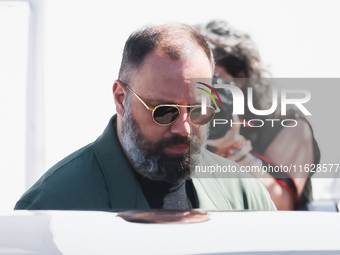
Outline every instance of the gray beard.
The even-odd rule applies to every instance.
[[[185,137],[179,135],[175,135],[169,138],[165,138],[155,143],[150,142],[142,133],[139,125],[130,113],[130,108],[129,99],[127,98],[124,105],[125,109],[123,119],[121,135],[123,148],[129,159],[135,171],[146,178],[156,181],[161,181],[169,183],[174,183],[186,179],[194,170],[195,165],[198,165],[201,160],[202,150],[205,148],[208,134],[208,125],[201,126],[197,129],[199,133],[200,137],[195,134]],[[190,145],[190,149],[188,153],[182,154],[168,154],[164,152],[164,148],[175,144],[186,144]]]

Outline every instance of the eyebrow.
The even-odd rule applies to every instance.
[[[170,105],[187,106],[196,106],[200,105],[200,102],[194,103],[190,103],[189,105],[185,104],[185,105],[177,103],[167,101],[159,99],[155,99],[151,98],[152,99],[146,99],[138,94],[131,88],[126,84],[126,85],[131,92],[139,99],[142,100],[146,107],[149,108],[151,107],[154,108],[160,105]]]
[[[165,101],[158,99],[145,99],[142,97],[140,98],[150,107],[155,107],[159,105],[168,104],[175,104],[175,103],[167,101]]]
[[[167,101],[160,99],[150,99],[150,100],[142,98],[146,103],[154,106],[166,104],[183,105],[183,104],[176,103],[172,101]],[[200,101],[194,102],[196,101],[192,102],[190,100],[190,105],[200,105],[201,103]]]

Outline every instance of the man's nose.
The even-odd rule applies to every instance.
[[[187,108],[181,108],[180,110],[180,114],[176,120],[171,124],[171,132],[175,134],[178,134],[182,136],[186,136],[190,135],[190,125],[189,116],[189,112]]]

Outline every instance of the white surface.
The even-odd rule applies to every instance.
[[[5,4],[0,1],[0,202],[0,211],[5,208],[9,210],[13,208],[16,200],[25,190],[25,176],[26,134],[26,86],[27,64],[28,34],[29,4],[24,2],[19,3]]]
[[[81,254],[149,254],[221,254],[255,252],[259,254],[288,254],[309,254],[314,251],[318,254],[336,254],[336,251],[340,253],[340,245],[338,231],[338,227],[340,223],[340,214],[336,213],[306,212],[209,212],[211,220],[203,223],[185,224],[150,224],[130,223],[123,220],[114,213],[95,212],[37,211],[22,211],[0,216],[0,255],[6,251],[10,254],[21,254],[13,251],[25,251],[25,254]]]

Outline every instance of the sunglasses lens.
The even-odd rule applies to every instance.
[[[206,114],[204,115],[201,113],[202,109],[201,107],[196,107],[190,111],[190,119],[193,124],[202,125],[204,125],[208,123],[213,119],[215,115],[215,111],[214,108],[210,107],[207,107],[206,110]]]
[[[160,106],[156,108],[153,114],[154,119],[158,124],[165,125],[170,124],[174,121],[175,121],[179,114],[179,112],[177,108],[176,107],[168,106]]]

